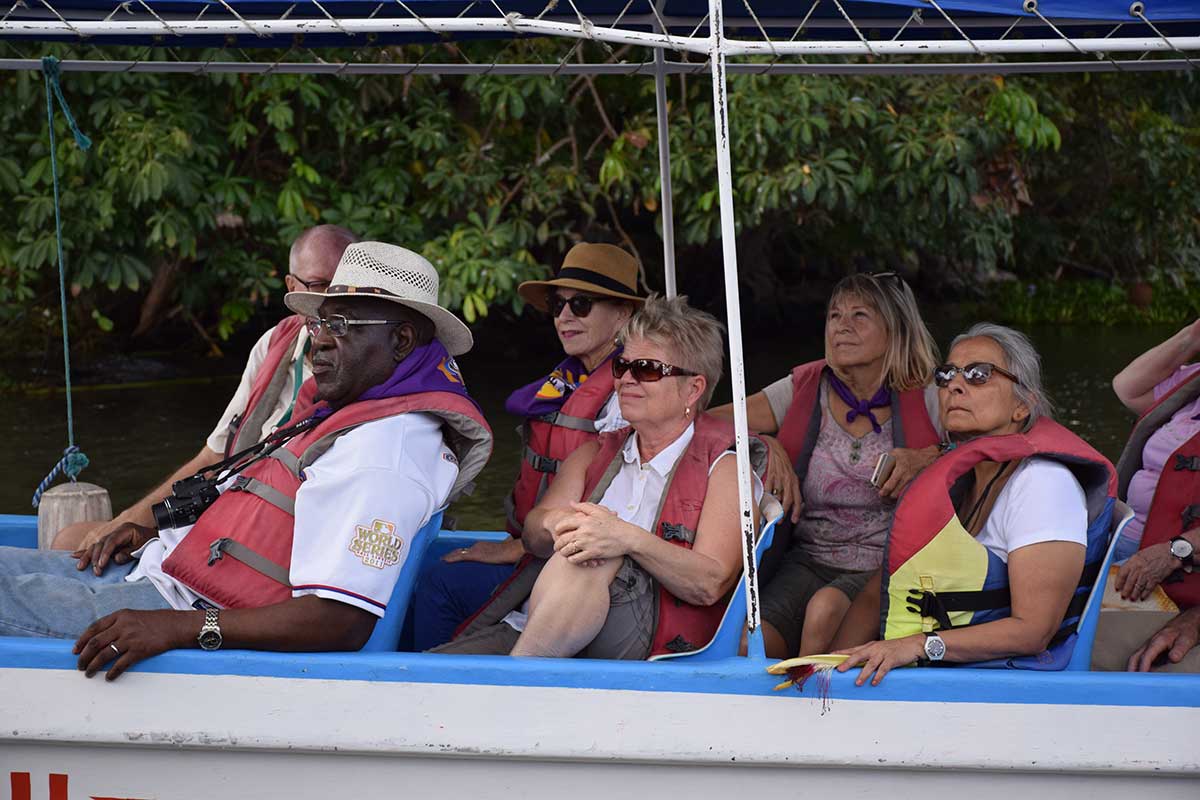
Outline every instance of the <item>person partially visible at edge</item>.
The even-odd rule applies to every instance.
[[[238,387],[218,423],[198,453],[143,498],[107,522],[83,522],[65,527],[54,537],[53,549],[74,550],[92,545],[101,538],[127,524],[153,526],[151,506],[170,495],[174,483],[256,443],[279,427],[302,417],[312,403],[315,386],[310,380],[312,374],[309,338],[301,317],[294,315],[286,318],[263,334],[251,350]],[[305,230],[294,240],[289,253],[289,270],[284,280],[288,292],[301,291],[324,292],[346,247],[359,239],[350,231],[335,225],[321,225]]]
[[[954,663],[989,662],[1028,669],[1063,669],[1071,657],[1076,626],[1105,554],[1115,501],[1116,477],[1111,463],[1077,436],[1051,419],[1051,407],[1042,387],[1039,356],[1026,336],[1009,328],[983,322],[954,340],[946,363],[934,370],[942,422],[954,446],[918,475],[899,501],[888,537],[881,584],[874,581],[856,600],[834,645],[850,656],[838,670],[862,666],[856,682],[877,684],[893,668],[923,661]]]
[[[623,353],[611,360],[621,411],[631,427],[602,435],[570,454],[540,502],[526,517],[522,543],[531,556],[454,641],[432,652],[638,660],[703,648],[715,633],[742,566],[736,459],[732,456],[733,425],[704,413],[723,364],[722,325],[708,314],[689,307],[683,297],[664,299],[651,295],[622,332]],[[755,440],[755,453],[761,466],[766,450]],[[762,496],[761,481],[755,477],[756,496]]]
[[[240,648],[294,651],[354,650],[364,646],[384,611],[416,532],[479,472],[491,452],[492,434],[466,389],[452,356],[470,350],[473,338],[464,324],[438,304],[438,276],[432,265],[415,253],[389,244],[366,242],[347,247],[327,293],[291,292],[284,302],[308,321],[318,401],[310,416],[280,430],[271,441],[284,444],[236,471],[222,471],[222,492],[193,524],[155,530],[135,524],[118,528],[81,555],[82,572],[69,553],[0,548],[0,635],[74,638],[79,667],[90,677],[106,667],[110,681],[141,660],[175,647]]]
[[[581,444],[595,440],[598,434],[627,426],[617,404],[610,361],[620,351],[615,337],[644,299],[637,291],[638,264],[630,254],[611,244],[580,243],[571,248],[554,280],[523,282],[517,289],[524,300],[538,310],[549,313],[566,358],[546,375],[512,392],[506,403],[507,412],[522,419],[522,458],[515,487],[506,501],[506,528],[512,538],[501,542],[481,542],[450,553],[423,578],[413,601],[415,650],[424,651],[451,640],[457,628],[487,601],[494,589],[508,578],[525,552],[520,540],[525,519],[553,481],[561,462]]]
[[[929,382],[939,354],[909,287],[898,275],[850,275],[835,286],[826,311],[825,359],[797,366],[792,373],[746,399],[749,429],[763,435],[771,452],[765,487],[779,498],[794,525],[779,524],[765,570],[761,613],[766,654],[777,658],[826,652],[850,604],[880,564],[894,499],[919,471],[938,455],[936,392]],[[887,481],[877,488],[870,481],[883,454],[895,457],[895,467]],[[712,414],[732,418],[732,405],[714,409]]]
[[[1112,381],[1119,400],[1140,417],[1118,463],[1119,492],[1136,514],[1125,527],[1113,558],[1121,564],[1113,587],[1125,600],[1144,602],[1159,585],[1183,612],[1177,616],[1166,611],[1106,612],[1101,615],[1093,655],[1094,669],[1200,671],[1200,651],[1194,650],[1200,618],[1200,577],[1197,553],[1200,549],[1200,363],[1192,363],[1200,352],[1200,319],[1133,360]]]

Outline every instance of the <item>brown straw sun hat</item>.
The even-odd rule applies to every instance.
[[[580,243],[571,248],[565,257],[561,268],[554,279],[547,281],[528,281],[518,285],[518,293],[527,303],[544,312],[548,311],[548,293],[556,287],[573,289],[593,295],[618,298],[641,304],[645,299],[637,291],[638,265],[634,257],[619,247],[606,244]]]

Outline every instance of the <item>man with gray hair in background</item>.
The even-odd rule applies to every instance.
[[[152,505],[171,495],[174,482],[188,477],[234,453],[253,445],[279,427],[302,417],[302,411],[313,402],[314,387],[309,353],[310,341],[302,316],[291,315],[260,336],[250,353],[238,387],[218,423],[198,453],[142,499],[107,522],[82,522],[67,526],[56,535],[52,545],[54,549],[75,550],[87,547],[123,526],[133,530],[130,524],[153,527]],[[292,243],[289,254],[289,270],[284,279],[287,292],[325,292],[345,249],[360,239],[341,226],[319,225],[303,231]]]

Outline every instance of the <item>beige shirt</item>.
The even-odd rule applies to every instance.
[[[245,413],[250,393],[257,376],[265,361],[269,350],[273,328],[263,334],[251,350],[239,386],[217,425],[207,439],[206,446],[217,453],[223,453],[227,444],[230,424],[234,417]],[[276,428],[281,417],[291,406],[298,389],[294,379],[294,369],[297,359],[303,359],[304,349],[308,339],[307,330],[302,328],[288,363],[289,367],[278,402],[268,417],[258,438],[263,438]],[[301,383],[309,379],[312,373],[308,360],[304,358],[301,368]]]

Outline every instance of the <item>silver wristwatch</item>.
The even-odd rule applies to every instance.
[[[924,648],[925,658],[931,662],[939,662],[944,658],[946,651],[946,646],[943,639],[935,633],[930,632],[926,632],[925,635],[927,637],[924,643]]]
[[[206,609],[204,623],[197,638],[198,643],[200,648],[209,651],[214,651],[220,648],[223,640],[219,624],[219,612],[215,609]]]
[[[1191,565],[1195,549],[1190,541],[1181,536],[1171,539],[1169,547],[1171,555],[1179,559],[1185,565]]]

